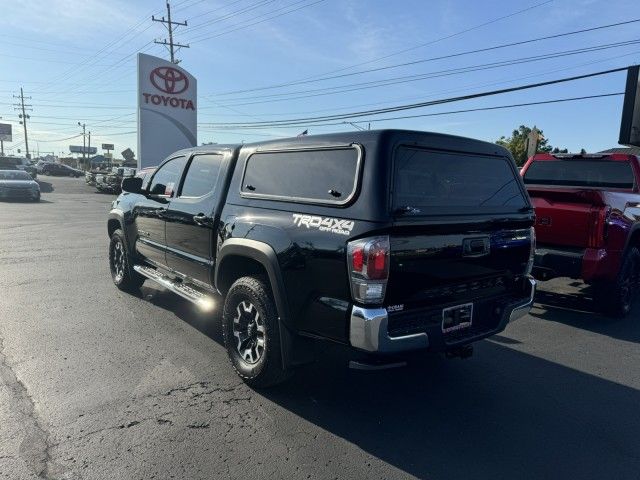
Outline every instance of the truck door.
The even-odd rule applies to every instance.
[[[183,155],[167,161],[156,171],[143,198],[137,203],[133,210],[134,221],[136,226],[137,236],[135,244],[137,253],[146,259],[157,264],[166,265],[165,214],[171,198],[175,194],[187,160]]]
[[[217,216],[216,207],[220,202],[223,195],[224,175],[222,176],[224,156],[216,153],[194,154],[187,166],[187,170],[177,196],[172,198],[165,215],[166,221],[167,263],[171,269],[189,277],[210,284],[210,274],[213,264],[213,240]]]

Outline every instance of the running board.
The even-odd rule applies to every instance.
[[[203,310],[208,311],[215,309],[215,301],[212,296],[188,284],[174,280],[163,274],[156,269],[151,267],[140,265],[134,265],[133,268],[136,272],[153,281],[165,288],[188,300],[196,305]]]

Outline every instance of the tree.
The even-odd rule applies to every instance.
[[[533,129],[522,124],[518,129],[513,131],[510,137],[501,136],[496,142],[496,143],[510,150],[518,166],[522,166],[527,160],[527,142],[528,136]],[[537,152],[547,153],[552,152],[553,148],[549,143],[548,139],[544,138],[543,131],[538,129],[541,138],[538,143]],[[557,153],[562,151],[558,149]],[[534,126],[533,128],[538,128]]]

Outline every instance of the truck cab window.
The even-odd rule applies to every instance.
[[[183,197],[200,197],[214,191],[217,181],[220,169],[222,159],[222,155],[212,154],[196,155],[191,162],[185,177],[180,196]]]
[[[186,165],[186,157],[177,157],[170,160],[160,167],[154,175],[148,190],[151,195],[171,196],[175,190],[185,165]]]

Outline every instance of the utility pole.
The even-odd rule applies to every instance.
[[[19,114],[20,122],[24,128],[25,146],[26,154],[26,158],[30,160],[27,131],[27,121],[30,117],[26,112],[26,110],[33,111],[32,105],[24,103],[25,98],[30,99],[32,97],[24,97],[23,89],[21,86],[20,92],[20,96],[13,95],[13,97],[20,100],[20,102],[13,105],[15,110],[21,111],[23,113]]]
[[[90,157],[91,139],[91,133],[89,130],[88,135],[88,147],[87,152],[89,156],[89,159],[88,166],[87,170],[91,170],[91,161]]]
[[[83,163],[86,168],[86,123],[82,124],[83,123],[78,122],[78,126],[80,126],[84,129],[82,134],[83,138],[83,153],[82,151],[83,159]]]
[[[178,64],[180,60],[175,59],[175,53],[181,48],[189,48],[189,45],[175,43],[173,39],[174,25],[179,26],[187,26],[187,21],[181,22],[176,22],[171,20],[171,13],[169,0],[166,1],[167,13],[167,19],[163,16],[160,20],[152,16],[152,21],[162,23],[167,26],[169,35],[169,42],[165,39],[162,41],[154,40],[154,43],[167,46],[170,53],[170,59],[171,63]]]

